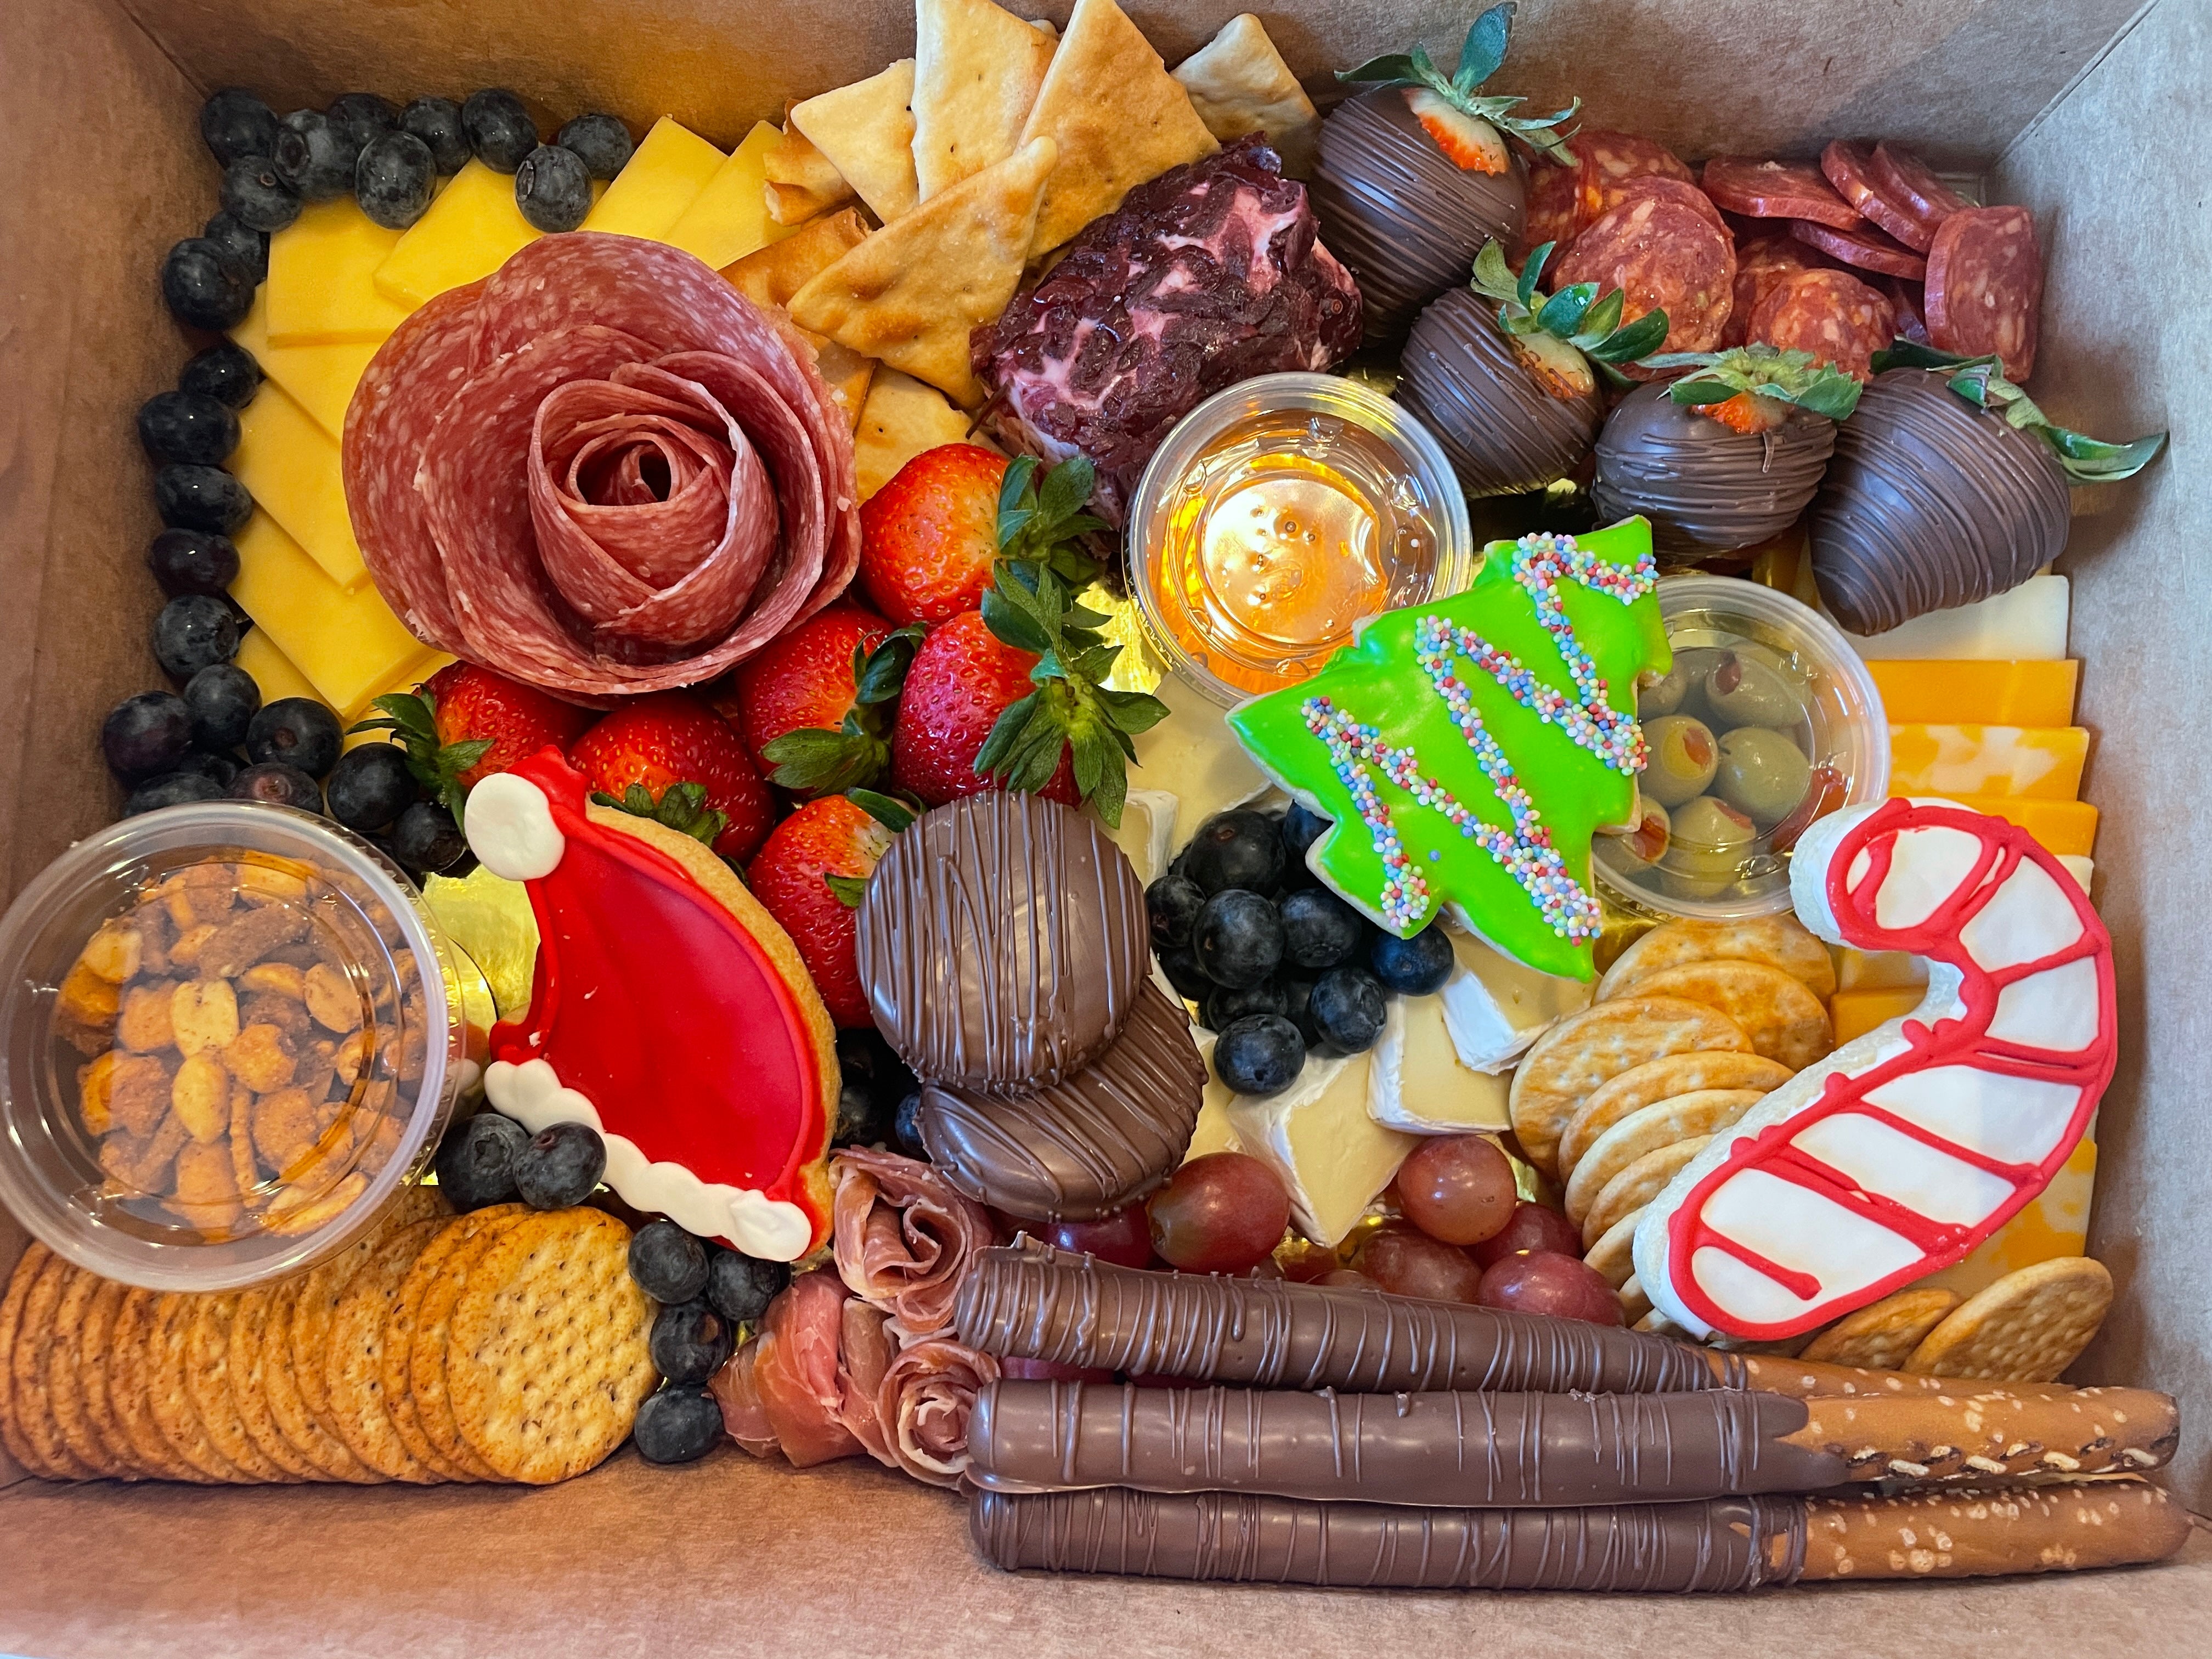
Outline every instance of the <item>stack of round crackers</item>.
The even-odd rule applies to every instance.
[[[0,1439],[28,1471],[57,1479],[165,1479],[206,1483],[510,1480],[544,1485],[587,1471],[618,1448],[657,1380],[647,1347],[653,1307],[627,1274],[628,1227],[590,1207],[540,1212],[510,1204],[454,1217],[434,1188],[410,1188],[374,1231],[309,1271],[270,1285],[216,1294],[159,1293],[103,1280],[31,1244],[0,1298]]]

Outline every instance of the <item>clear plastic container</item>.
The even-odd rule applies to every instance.
[[[1871,675],[1837,629],[1813,610],[1778,590],[1731,576],[1688,575],[1662,579],[1656,590],[1675,664],[1666,681],[1639,694],[1639,712],[1651,750],[1640,785],[1644,821],[1632,835],[1599,837],[1594,844],[1595,871],[1607,897],[1635,913],[1721,921],[1788,909],[1790,851],[1811,822],[1844,805],[1878,801],[1887,793],[1891,758],[1886,716]]]
[[[1126,528],[1132,585],[1150,642],[1167,669],[1224,708],[1310,677],[1352,638],[1355,624],[1370,616],[1459,592],[1471,580],[1475,559],[1464,498],[1440,447],[1416,420],[1371,385],[1336,375],[1291,372],[1248,380],[1203,402],[1173,428],[1149,460],[1130,506]]]
[[[132,1285],[173,1291],[232,1290],[289,1274],[339,1250],[362,1233],[430,1158],[459,1093],[473,1081],[456,956],[402,872],[368,844],[330,822],[270,805],[208,801],[129,818],[76,844],[32,881],[0,923],[0,1202],[54,1251],[89,1271]]]

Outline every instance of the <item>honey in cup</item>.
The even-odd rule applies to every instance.
[[[1361,620],[1460,590],[1471,574],[1466,505],[1430,434],[1387,398],[1362,382],[1316,374],[1261,376],[1211,398],[1178,424],[1146,467],[1127,522],[1139,609],[1166,666],[1223,706],[1309,678],[1351,640]]]

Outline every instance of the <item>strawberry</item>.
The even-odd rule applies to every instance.
[[[486,775],[502,771],[549,744],[565,749],[592,725],[593,714],[534,688],[469,663],[455,662],[437,672],[413,694],[389,694],[373,700],[380,717],[359,723],[353,731],[392,731],[407,751],[410,769],[419,782],[459,819],[466,792]]]
[[[1003,456],[978,446],[955,442],[924,451],[911,459],[860,509],[864,543],[859,574],[861,586],[884,615],[896,623],[940,622],[975,607],[992,580],[992,566],[999,548],[997,521],[1000,489],[1008,464]]]
[[[726,713],[761,766],[780,786],[801,793],[836,793],[874,782],[888,763],[890,714],[923,629],[917,623],[894,631],[884,619],[854,605],[838,603],[769,645],[733,675]]]
[[[1443,95],[1425,87],[1407,89],[1407,102],[1423,129],[1452,161],[1462,170],[1495,175],[1506,173],[1510,165],[1505,144],[1497,128],[1486,119],[1455,106]]]
[[[933,629],[909,666],[891,744],[893,784],[934,806],[958,797],[1008,786],[981,772],[976,762],[997,723],[1008,708],[1028,700],[1036,690],[1030,678],[1040,658],[1000,641],[978,611],[970,611]],[[1047,781],[1036,792],[1072,805],[1077,801],[1070,757],[1063,743]]]
[[[863,887],[890,842],[893,830],[850,799],[832,794],[805,804],[774,830],[746,871],[747,886],[790,936],[832,1018],[839,1025],[864,1027],[872,1024],[870,1007],[858,973],[855,953],[856,910]]]
[[[1781,427],[1790,413],[1790,405],[1779,399],[1747,391],[1738,392],[1718,402],[1699,406],[1698,411],[1736,433],[1750,436]]]
[[[774,799],[735,731],[705,703],[685,691],[668,691],[637,698],[608,714],[574,743],[568,755],[599,802],[648,816],[706,842],[723,857],[741,861],[759,847],[774,822]]]

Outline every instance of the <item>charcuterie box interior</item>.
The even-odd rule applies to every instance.
[[[2212,1653],[2212,896],[2193,843],[2207,817],[2212,313],[2201,139],[2212,15],[2176,0],[10,0],[0,19],[0,1650],[22,1653],[872,1652],[1771,1651]]]

